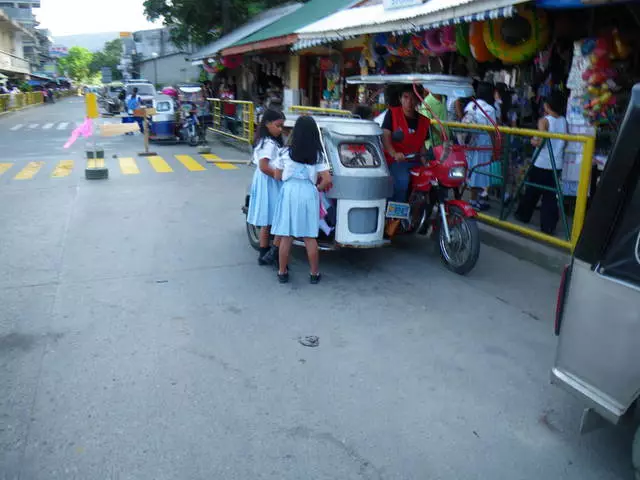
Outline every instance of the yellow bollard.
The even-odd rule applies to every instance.
[[[85,97],[86,109],[86,113],[87,117],[94,119],[99,118],[99,113],[98,106],[97,97],[95,93],[87,93]]]

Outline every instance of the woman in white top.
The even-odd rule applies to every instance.
[[[519,204],[515,217],[526,224],[530,221],[538,201],[542,197],[540,213],[541,231],[550,235],[555,233],[559,215],[557,196],[555,191],[543,190],[535,187],[527,186],[525,193]],[[548,139],[542,147],[534,164],[530,169],[527,181],[531,183],[549,187],[556,189],[556,177],[560,181],[564,158],[564,150],[566,146],[566,141],[558,139]],[[566,119],[563,115],[565,102],[564,97],[559,91],[554,91],[544,102],[545,116],[538,121],[538,129],[552,133],[566,134],[568,130]],[[532,146],[539,147],[543,142],[542,138],[532,138]],[[549,144],[553,153],[551,157],[549,150]]]
[[[303,238],[310,266],[310,282],[314,284],[320,281],[317,235],[319,230],[320,214],[320,201],[318,191],[326,189],[331,182],[328,163],[324,159],[318,126],[311,116],[301,116],[296,122],[292,135],[291,147],[282,151],[281,162],[276,171],[276,178],[281,178],[283,182],[275,212],[272,233],[280,237],[278,278],[281,284],[288,282],[288,259],[293,237]]]
[[[280,150],[283,146],[282,131],[285,116],[279,111],[267,110],[261,121],[258,133],[258,138],[254,146],[253,157],[253,162],[256,166],[251,186],[247,222],[252,225],[260,227],[260,250],[258,262],[261,266],[274,262],[277,257],[277,238],[273,247],[269,249],[270,233],[270,228],[272,224],[280,190],[281,182],[275,178],[279,160]]]

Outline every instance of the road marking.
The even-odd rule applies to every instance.
[[[222,161],[222,159],[218,156],[214,154],[202,154],[202,155],[208,162],[212,162],[213,163],[219,168],[223,170],[231,170],[239,168],[230,163],[226,163]]]
[[[57,129],[60,130],[66,129],[68,125],[68,122],[63,122],[58,125]]]
[[[18,124],[14,126],[10,129],[12,131],[16,131],[20,129],[25,125],[22,124]]]
[[[48,123],[46,124],[41,128],[46,129],[50,129],[52,128],[54,124],[52,123]]]
[[[0,163],[0,175],[1,175],[11,168],[11,166],[14,164],[10,163]]]
[[[87,164],[87,168],[104,168],[105,164],[105,162],[103,158],[100,158],[96,159],[88,159]]]
[[[121,172],[125,175],[136,174],[140,173],[139,169],[134,158],[124,157],[126,158],[120,158],[119,161]]]
[[[194,159],[188,155],[175,155],[176,159],[184,165],[188,170],[193,171],[205,171],[206,169]]]
[[[32,124],[28,126],[30,127],[28,128],[32,129],[36,129],[39,125],[40,124]]]
[[[60,160],[57,165],[51,176],[55,178],[66,177],[70,175],[73,168],[73,160]]]
[[[39,161],[41,162],[31,162],[18,173],[14,178],[17,180],[25,180],[33,178],[43,166],[45,162]]]
[[[174,171],[169,164],[160,156],[150,156],[148,158],[151,165],[158,173],[169,173]]]

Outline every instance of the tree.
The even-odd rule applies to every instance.
[[[58,62],[59,68],[77,83],[83,83],[89,80],[91,73],[90,66],[94,55],[87,49],[82,47],[74,46],[69,49],[68,55],[59,59]]]
[[[172,41],[179,47],[184,47],[190,44],[203,45],[212,41],[216,38],[231,31],[246,22],[249,18],[265,9],[291,2],[288,0],[148,0],[144,0],[145,15],[152,21],[162,19],[165,26],[169,27]]]
[[[122,40],[118,38],[114,40],[106,42],[102,50],[93,54],[93,58],[90,67],[91,74],[99,74],[104,67],[110,68],[112,72],[114,81],[122,78],[122,73],[117,68],[121,58],[122,52]]]

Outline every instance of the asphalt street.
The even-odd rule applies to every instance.
[[[102,139],[111,178],[103,181],[84,180],[84,138],[67,151],[62,146],[83,116],[82,98],[74,98],[0,117],[0,311],[0,478],[29,480],[112,479],[257,479],[630,480],[630,429],[604,429],[582,437],[577,433],[583,405],[548,382],[556,343],[552,330],[558,276],[483,244],[477,269],[463,278],[443,268],[434,245],[419,238],[402,239],[395,247],[372,251],[345,251],[321,255],[322,284],[309,286],[304,252],[296,250],[289,285],[278,285],[274,270],[256,265],[256,252],[249,247],[240,207],[253,170],[209,163],[188,146],[157,146],[155,160],[137,156],[143,142],[139,136]],[[245,159],[247,155],[214,143],[213,153],[224,159]],[[319,347],[301,346],[299,337],[318,335]]]

